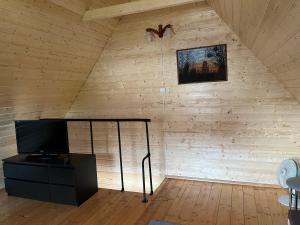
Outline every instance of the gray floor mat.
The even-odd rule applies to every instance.
[[[161,221],[155,220],[151,220],[153,221],[150,221],[149,225],[180,225],[178,224],[172,223]]]

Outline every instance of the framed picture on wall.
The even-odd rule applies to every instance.
[[[208,46],[181,50],[177,50],[177,57],[178,79],[178,84],[196,83],[207,82],[228,81],[227,70],[227,47],[225,43],[220,45]]]

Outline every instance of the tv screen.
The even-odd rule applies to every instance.
[[[21,121],[15,121],[16,134],[18,154],[48,154],[67,153],[69,152],[68,137],[67,126],[67,122],[62,120],[25,120]]]

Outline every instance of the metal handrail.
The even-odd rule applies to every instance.
[[[118,134],[119,155],[120,161],[120,165],[121,183],[122,187],[120,191],[125,192],[124,185],[123,163],[122,154],[121,139],[120,122],[144,122],[145,124],[146,133],[147,145],[147,154],[142,160],[142,165],[143,187],[143,198],[142,202],[147,204],[148,200],[146,195],[145,174],[145,160],[148,159],[149,170],[150,186],[150,195],[153,195],[152,169],[151,164],[151,156],[149,139],[149,135],[148,122],[151,122],[151,119],[131,118],[119,119],[115,118],[111,119],[105,119],[83,118],[85,119],[79,118],[51,118],[47,119],[41,119],[44,120],[54,120],[70,122],[89,122],[90,128],[91,148],[93,156],[94,154],[94,147],[93,128],[92,123],[95,122],[117,122]]]

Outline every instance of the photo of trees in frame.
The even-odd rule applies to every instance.
[[[227,81],[227,55],[226,44],[221,44],[223,45],[218,45],[196,48],[180,50],[177,51],[178,80],[178,84],[197,83],[204,82],[208,82]]]

